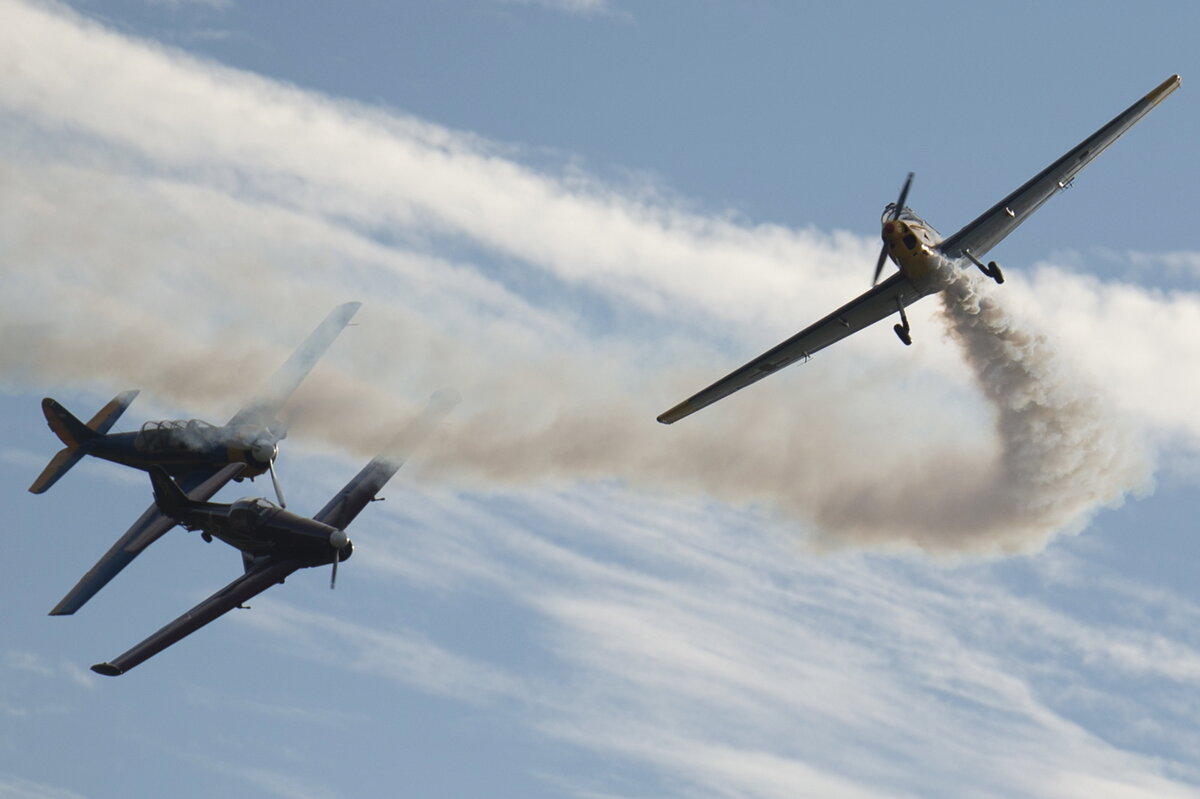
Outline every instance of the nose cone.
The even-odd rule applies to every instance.
[[[330,534],[329,541],[332,548],[340,550],[344,548],[350,541],[345,531],[339,529]]]
[[[896,227],[893,222],[889,221],[884,224],[882,230],[882,234],[884,238],[890,238],[895,232]]]
[[[277,446],[274,442],[267,439],[260,439],[251,446],[251,453],[255,460],[261,463],[269,463],[274,460],[277,454]]]

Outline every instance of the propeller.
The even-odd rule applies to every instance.
[[[286,503],[282,492],[281,485],[278,479],[274,464],[276,458],[272,457],[269,462],[269,471],[280,508],[286,508]]]
[[[331,581],[330,586],[332,591],[335,587],[341,550],[351,542],[347,535],[343,530],[336,530],[330,534],[329,543],[334,549],[334,557],[332,563]]]
[[[910,171],[904,184],[898,200],[888,221],[896,221],[899,217],[904,207],[914,175],[915,174]],[[887,242],[885,241],[881,249],[876,265],[872,282],[872,285],[876,285],[878,281],[887,258]]]
[[[278,454],[278,439],[273,440],[263,435],[250,446],[250,454],[258,463],[267,462],[268,468],[280,508],[286,508],[286,504],[274,464]]]

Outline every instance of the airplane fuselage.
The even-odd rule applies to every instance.
[[[230,463],[246,463],[238,478],[259,476],[269,470],[271,457],[275,454],[277,439],[267,428],[246,429],[214,426],[192,420],[188,422],[149,422],[137,433],[117,433],[89,439],[80,444],[86,454],[143,470],[159,465],[175,478],[201,468],[219,468]]]
[[[307,567],[333,563],[336,549],[341,549],[336,558],[342,562],[352,554],[353,546],[344,532],[327,524],[282,509],[264,498],[245,498],[228,505],[206,503],[200,507],[171,514],[187,529],[201,531],[209,537],[217,538],[253,558],[265,556],[285,557],[302,561]]]
[[[882,222],[881,235],[890,258],[907,278],[923,293],[935,291],[935,277],[942,258],[936,248],[942,237],[929,224],[905,207],[896,219],[892,219],[895,205],[890,203],[885,210]]]

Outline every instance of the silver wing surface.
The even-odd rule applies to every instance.
[[[1066,188],[1082,169],[1180,85],[1180,75],[1173,75],[1095,133],[962,229],[939,244],[937,249],[950,258],[961,258],[965,249],[980,258],[1010,233],[1056,193]]]
[[[820,350],[896,312],[930,292],[920,290],[900,272],[888,279],[782,343],[657,417],[660,423],[671,424],[769,375],[798,360],[805,359]]]
[[[273,585],[282,582],[288,576],[303,566],[299,560],[266,558],[261,560],[244,574],[187,612],[113,660],[92,666],[93,671],[108,676],[116,676],[124,673]]]
[[[273,374],[260,394],[231,418],[228,425],[268,425],[272,423],[288,400],[361,306],[357,301],[337,306],[309,336],[283,365]]]
[[[142,515],[51,611],[49,615],[71,615],[79,609],[148,546],[176,525],[175,520],[163,515],[153,503]],[[246,464],[232,463],[214,471],[200,470],[185,475],[179,481],[180,488],[191,498],[198,501],[206,501],[241,472]]]

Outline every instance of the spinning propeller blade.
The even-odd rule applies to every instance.
[[[335,587],[340,557],[340,549],[335,549],[335,554],[332,566],[331,580],[330,587],[333,591]]]
[[[895,205],[889,221],[894,221],[898,219],[903,209],[914,177],[914,173],[910,172],[907,176],[898,200]],[[875,269],[872,284],[876,286],[887,258],[887,243],[885,242],[882,247],[880,253]]]
[[[906,180],[892,215],[892,220],[898,219],[903,209],[914,177],[914,173],[910,172],[907,176]]]
[[[275,492],[281,508],[286,508],[286,503],[283,496],[280,483],[278,479],[274,465],[274,457],[269,462],[269,470]]]
[[[887,245],[885,241],[882,247],[880,253],[874,272],[872,283],[872,287],[877,284],[887,257]]]

